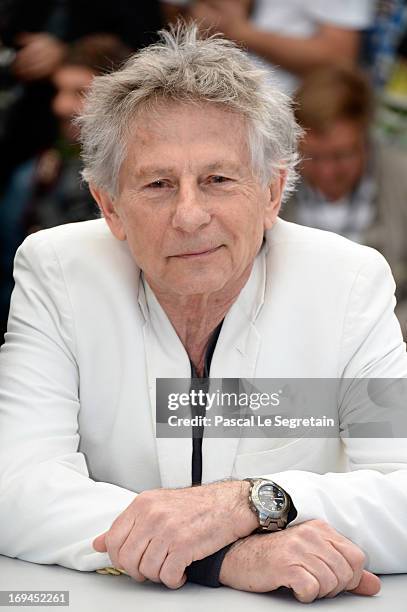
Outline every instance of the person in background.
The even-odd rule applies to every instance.
[[[4,73],[6,73],[8,94],[7,99],[2,91],[2,105],[0,109],[0,144],[8,153],[0,168],[0,191],[16,166],[29,159],[40,150],[50,146],[55,139],[57,127],[50,109],[50,104],[53,93],[49,80],[64,58],[70,44],[88,35],[106,33],[114,35],[134,51],[156,40],[156,32],[167,20],[167,15],[163,12],[159,0],[150,0],[143,2],[134,2],[130,0],[45,0],[14,0],[0,3],[0,88],[4,88]],[[7,106],[7,114],[3,110]]]
[[[202,25],[223,33],[227,37],[245,46],[261,63],[263,67],[267,67],[281,89],[290,94],[294,91],[300,79],[317,67],[325,64],[335,66],[344,62],[355,63],[358,58],[360,39],[360,31],[368,28],[372,20],[374,11],[374,0],[332,0],[328,2],[324,0],[250,0],[200,0],[193,2],[186,0],[165,0],[170,4],[188,7],[190,16]]]
[[[3,274],[1,289],[1,311],[2,327],[5,328],[13,282],[12,270],[15,251],[26,235],[37,230],[61,224],[95,218],[99,216],[94,202],[87,189],[82,188],[80,177],[81,163],[79,154],[78,131],[72,123],[74,116],[81,111],[84,99],[84,94],[91,83],[94,76],[118,67],[126,58],[131,51],[116,37],[107,33],[85,37],[73,44],[68,50],[62,63],[56,70],[51,80],[57,91],[52,103],[52,110],[57,119],[59,127],[59,137],[52,147],[48,148],[17,167],[11,175],[0,202],[0,258]]]
[[[383,254],[390,264],[397,284],[398,305],[396,310],[405,336],[407,329],[407,154],[397,148],[380,142],[371,136],[371,123],[374,107],[374,102],[371,88],[365,75],[356,68],[345,67],[320,69],[306,78],[295,96],[297,120],[306,131],[299,148],[302,156],[301,173],[302,179],[297,191],[286,203],[279,215],[285,219],[305,225],[335,232],[355,241],[375,248]]]
[[[20,164],[29,159],[40,150],[50,146],[56,137],[57,129],[55,118],[50,111],[50,107],[53,91],[49,78],[61,61],[66,51],[66,46],[61,37],[65,24],[64,19],[56,19],[56,0],[39,0],[34,3],[27,0],[13,0],[9,2],[0,2],[0,86],[1,94],[0,117],[0,144],[2,151],[7,151],[7,155],[3,155],[0,167],[0,193],[4,189],[13,170]]]

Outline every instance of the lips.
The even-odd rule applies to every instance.
[[[174,256],[176,257],[189,258],[201,256],[210,255],[210,254],[215,252],[216,251],[220,248],[220,246],[208,249],[204,249],[197,251],[181,253]]]

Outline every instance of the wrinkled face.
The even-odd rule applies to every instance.
[[[284,179],[283,175],[270,187],[264,187],[252,174],[245,121],[242,117],[210,104],[190,105],[163,102],[137,119],[137,127],[132,131],[127,149],[127,155],[120,169],[118,195],[112,203],[107,193],[93,190],[93,194],[101,207],[111,230],[118,239],[127,240],[134,258],[153,288],[178,295],[209,294],[220,290],[239,279],[251,265],[262,244],[264,230],[271,227],[278,213]]]
[[[363,173],[366,161],[366,133],[364,128],[352,121],[337,121],[328,131],[321,133],[311,130],[307,132],[301,146],[301,154],[304,159],[301,170],[302,175],[309,184],[320,191],[328,200],[335,201],[349,194],[357,184]]]
[[[54,114],[58,117],[62,134],[65,138],[71,142],[77,142],[79,135],[79,130],[76,126],[72,125],[72,120],[76,114],[79,114],[82,110],[84,102],[84,96],[92,81],[94,75],[92,71],[86,67],[65,65],[57,69],[53,77],[53,82],[56,88],[56,94],[53,100],[52,107]]]

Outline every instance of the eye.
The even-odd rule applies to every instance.
[[[220,175],[213,175],[208,178],[208,182],[209,182],[213,184],[221,184],[230,181],[230,179],[224,176]]]
[[[162,180],[158,179],[147,185],[147,188],[157,189],[161,189],[168,186],[166,182]]]

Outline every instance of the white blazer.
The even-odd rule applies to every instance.
[[[155,438],[155,377],[190,377],[189,357],[153,293],[139,281],[140,274],[126,243],[115,240],[103,219],[61,226],[30,235],[19,249],[15,261],[15,282],[7,335],[0,356],[0,553],[38,563],[53,564],[89,571],[112,564],[108,554],[94,552],[92,539],[108,529],[115,518],[131,503],[137,492],[153,488],[191,485],[191,440]],[[248,282],[225,318],[211,364],[210,377],[272,378],[407,377],[407,354],[395,313],[394,282],[387,263],[377,252],[330,233],[303,227],[279,219],[267,235]],[[320,517],[365,550],[368,570],[379,573],[407,572],[407,444],[405,439],[278,439],[245,437],[225,439],[203,438],[203,483],[230,477],[269,476],[290,493],[299,514],[293,524]]]

